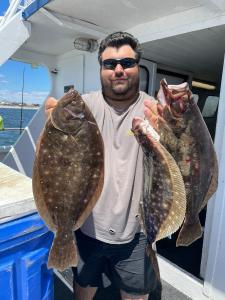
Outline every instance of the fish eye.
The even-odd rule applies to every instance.
[[[64,107],[64,111],[66,111],[67,112],[66,117],[67,120],[71,119],[71,117],[74,119],[80,119],[80,120],[84,119],[85,115],[82,111],[78,110],[77,111],[73,109],[66,107]]]
[[[85,116],[84,113],[80,112],[82,113],[76,115],[76,118],[80,119],[84,119]]]

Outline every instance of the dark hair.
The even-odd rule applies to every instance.
[[[101,56],[104,50],[108,47],[113,47],[120,48],[121,46],[128,45],[133,49],[136,54],[137,63],[138,61],[139,63],[142,54],[142,50],[139,42],[134,36],[126,32],[122,32],[120,31],[111,34],[101,41],[99,48],[98,55],[98,60],[101,65]]]

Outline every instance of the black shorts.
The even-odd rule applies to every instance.
[[[143,233],[137,233],[131,242],[124,244],[108,244],[84,235],[79,229],[76,233],[77,244],[79,252],[78,266],[76,268],[72,268],[74,275],[74,281],[83,287],[95,287],[104,288],[112,284],[117,288],[130,294],[143,295],[151,293],[155,289],[158,282],[158,273],[157,266],[155,264],[147,254],[146,251],[147,240]]]

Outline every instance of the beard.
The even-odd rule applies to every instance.
[[[107,97],[116,100],[132,97],[139,91],[139,75],[138,73],[136,77],[135,77],[124,79],[119,78],[121,77],[116,78],[113,80],[105,80],[101,75],[101,80],[102,90],[103,94]]]
[[[128,80],[128,79],[121,80],[119,79],[117,80],[116,80],[112,82],[111,81],[111,86],[112,92],[116,95],[126,95],[130,88],[131,84]]]

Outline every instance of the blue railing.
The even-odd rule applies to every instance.
[[[0,28],[4,25],[8,23],[11,18],[20,10],[23,10],[29,6],[33,3],[35,2],[39,2],[41,1],[33,0],[14,0],[10,1],[10,4],[4,16],[1,17],[0,22]]]

